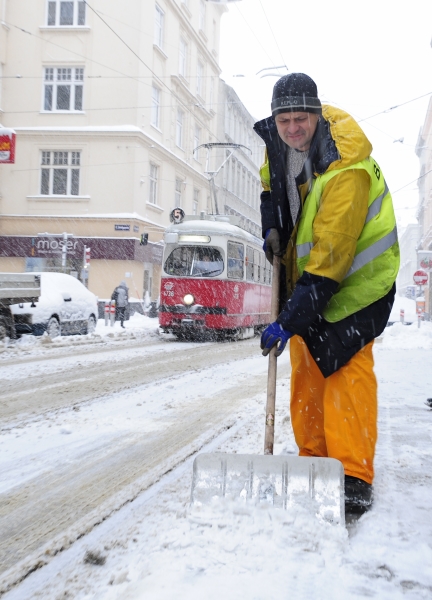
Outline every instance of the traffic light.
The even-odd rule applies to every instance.
[[[141,233],[140,245],[147,245],[148,243],[148,233],[143,233],[142,235]]]

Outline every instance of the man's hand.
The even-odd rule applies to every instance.
[[[267,260],[273,265],[273,255],[281,256],[281,252],[279,232],[275,228],[271,228],[266,231],[265,236],[265,240],[263,245],[263,249],[265,253]]]
[[[260,346],[263,351],[263,356],[267,356],[274,345],[277,346],[276,356],[280,356],[284,350],[288,341],[294,334],[285,329],[277,322],[273,322],[264,330],[261,336],[261,342]]]

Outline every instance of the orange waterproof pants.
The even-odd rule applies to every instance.
[[[342,462],[346,474],[362,479],[371,484],[374,476],[373,463],[377,433],[377,384],[373,369],[374,364],[372,350],[373,342],[369,343],[344,366],[327,378],[323,377],[302,338],[296,335],[290,339],[290,351],[292,371],[291,378],[291,416],[295,439],[301,456],[327,457],[336,458]]]

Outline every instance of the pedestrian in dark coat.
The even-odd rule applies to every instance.
[[[129,290],[124,281],[121,281],[120,285],[116,287],[110,299],[116,301],[116,313],[115,317],[116,321],[120,320],[122,329],[124,326],[125,314],[129,304]]]

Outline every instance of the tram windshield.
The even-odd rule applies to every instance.
[[[210,247],[188,246],[181,246],[174,249],[169,255],[164,264],[164,269],[167,274],[178,276],[205,277],[214,277],[221,274],[224,269],[224,264],[221,252],[218,249]]]

